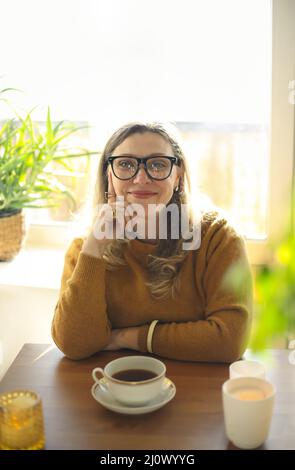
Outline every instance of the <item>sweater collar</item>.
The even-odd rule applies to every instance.
[[[134,239],[129,242],[128,247],[129,251],[139,260],[146,261],[146,256],[150,254],[155,254],[156,250],[158,246],[150,243],[142,242],[142,241],[138,239]]]
[[[130,246],[132,246],[135,251],[142,253],[151,253],[155,252],[158,245],[159,244],[155,244],[144,242],[139,239],[135,239],[130,241]]]

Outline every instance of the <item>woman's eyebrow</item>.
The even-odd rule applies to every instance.
[[[141,158],[146,158],[154,156],[167,156],[167,153],[157,152],[147,155],[146,155]],[[123,153],[118,156],[121,156],[138,157],[138,154],[124,153]]]

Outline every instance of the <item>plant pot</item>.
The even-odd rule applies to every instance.
[[[25,220],[23,212],[20,210],[13,210],[15,211],[4,212],[0,212],[0,261],[7,261],[13,259],[19,252],[22,246],[25,236]]]

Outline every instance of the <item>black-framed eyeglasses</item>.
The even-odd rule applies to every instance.
[[[114,175],[121,180],[128,180],[135,177],[139,170],[141,162],[143,164],[146,174],[151,178],[157,180],[163,180],[168,178],[171,173],[173,165],[181,166],[181,162],[179,158],[172,156],[160,156],[156,156],[139,158],[141,157],[117,156],[107,156],[107,163],[111,165]]]

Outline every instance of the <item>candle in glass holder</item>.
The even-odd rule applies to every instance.
[[[248,400],[252,401],[257,400],[261,400],[265,398],[266,396],[263,390],[262,390],[258,388],[251,388],[247,387],[249,388],[241,388],[231,392],[231,395],[236,398],[242,400]]]
[[[35,450],[43,448],[45,443],[42,406],[41,399],[36,393],[28,391],[15,391],[0,395],[0,449],[10,449]]]
[[[257,448],[263,444],[267,438],[269,432],[273,411],[275,395],[276,392],[274,387],[271,383],[264,379],[256,377],[237,377],[227,380],[222,387],[222,393],[225,427],[227,437],[235,446],[244,449],[253,449]]]

